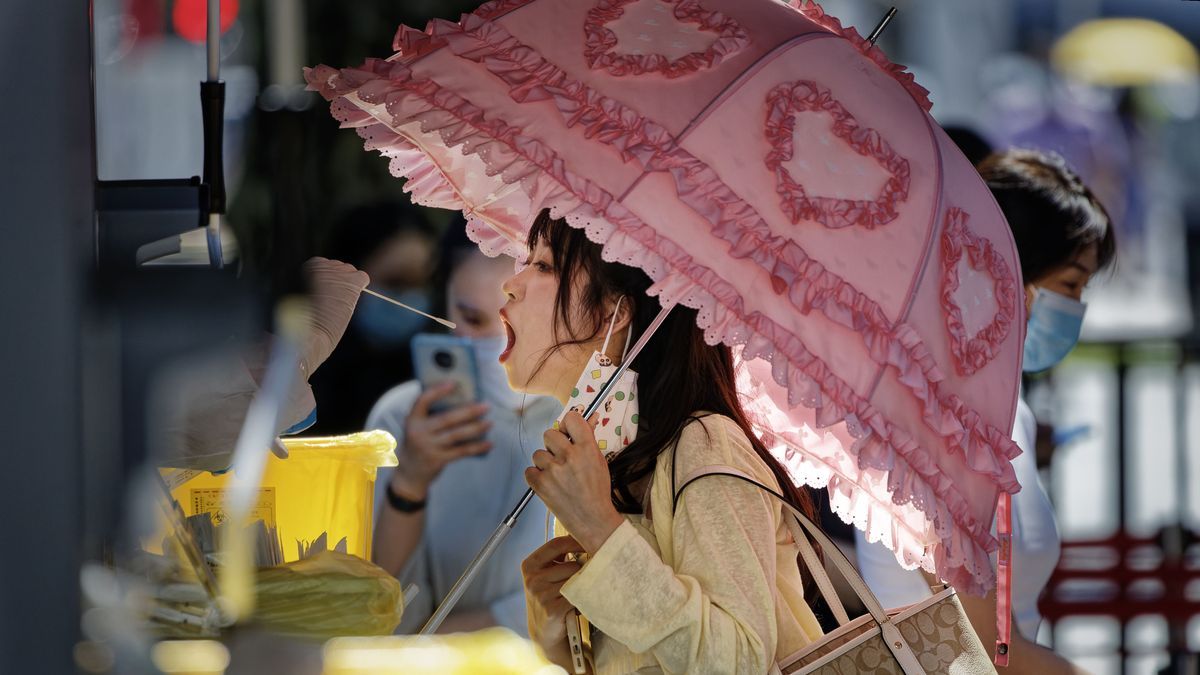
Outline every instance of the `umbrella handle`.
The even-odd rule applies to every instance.
[[[451,589],[421,630],[419,634],[426,635],[433,634],[449,614],[486,563],[512,531],[517,521],[534,496],[532,489],[527,489],[521,499],[509,514],[499,525]],[[582,415],[586,419],[598,410],[602,403],[616,386],[618,381],[638,354],[661,325],[674,305],[664,305],[659,313],[635,343],[627,356],[590,403]]]

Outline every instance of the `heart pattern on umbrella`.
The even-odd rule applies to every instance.
[[[603,69],[616,76],[637,75],[654,72],[673,78],[714,66],[747,44],[747,34],[738,23],[718,12],[705,10],[697,0],[600,0],[588,13],[584,24],[585,42],[584,55],[592,69]]]
[[[776,86],[768,93],[765,135],[771,146],[765,160],[767,168],[776,175],[776,191],[780,196],[782,209],[794,225],[801,220],[815,221],[834,229],[856,225],[870,229],[886,224],[898,216],[898,205],[907,198],[910,181],[909,162],[894,151],[876,130],[861,125],[851,113],[835,99],[829,90],[809,80],[801,80]],[[800,129],[807,136],[815,136],[819,145],[835,147],[839,142],[846,147],[847,159],[824,161],[814,169],[806,164],[806,158],[796,156],[797,121],[803,114]],[[839,185],[870,185],[870,173],[878,173],[881,184],[872,195],[836,194],[846,189],[833,187]],[[800,177],[815,172],[835,175],[822,175],[821,188],[835,194],[815,194],[816,190],[806,186]],[[831,123],[827,132],[812,124],[814,114],[827,115]],[[872,159],[877,166],[868,170],[861,158]],[[830,151],[823,146],[819,154],[826,157]],[[850,181],[836,175],[843,172],[849,175]]]
[[[958,372],[964,376],[972,375],[992,360],[1006,337],[1016,314],[1017,298],[1017,283],[1006,262],[987,239],[978,236],[968,228],[969,215],[960,208],[954,207],[947,210],[941,239],[942,269],[941,304],[945,312],[946,327],[950,336],[950,344]],[[992,319],[973,332],[968,328],[964,310],[977,313],[978,309],[962,307],[958,291],[962,282],[960,270],[962,262],[967,262],[969,270],[989,276],[994,284],[992,298],[996,304]],[[983,322],[976,320],[970,323],[977,325]],[[978,298],[979,294],[972,293],[971,297]]]

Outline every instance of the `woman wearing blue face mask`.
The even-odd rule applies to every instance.
[[[1116,255],[1113,227],[1103,206],[1059,155],[1029,150],[1012,150],[988,156],[978,168],[1010,225],[1019,254],[1025,291],[1028,326],[1024,347],[1023,371],[1032,373],[1047,370],[1065,358],[1078,340],[1086,307],[1081,300],[1083,290],[1094,275],[1111,264]],[[1022,490],[1012,498],[1013,544],[1012,610],[1015,629],[1011,640],[1009,673],[1079,673],[1078,667],[1035,642],[1041,619],[1036,604],[1056,565],[1060,554],[1059,536],[1050,500],[1039,482],[1035,457],[1036,419],[1025,401],[1019,400],[1012,438],[1023,451],[1012,463]],[[855,533],[860,572],[885,606],[892,607],[914,603],[930,595],[931,577],[900,568],[893,554],[880,544],[868,544],[861,530]],[[994,593],[982,599],[960,594],[961,601],[983,645],[993,645],[996,639],[996,599]]]
[[[416,633],[436,608],[511,504],[517,501],[525,491],[524,469],[529,465],[523,443],[540,443],[542,432],[551,426],[562,406],[553,398],[513,393],[498,358],[508,342],[498,312],[504,301],[500,284],[512,274],[514,264],[509,257],[486,258],[466,236],[462,222],[453,222],[442,239],[438,278],[445,290],[445,308],[434,308],[459,326],[454,334],[471,339],[475,351],[482,402],[434,413],[429,408],[450,391],[436,388],[423,393],[417,381],[403,383],[382,396],[368,417],[367,428],[389,430],[397,439],[398,468],[380,471],[377,481],[377,516],[373,546],[374,562],[396,575],[405,586],[415,582],[420,593],[407,604],[398,632]],[[442,625],[441,632],[455,632],[500,625],[525,635],[527,628],[520,562],[544,541],[545,507],[536,500],[526,515]]]

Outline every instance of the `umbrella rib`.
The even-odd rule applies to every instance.
[[[893,331],[907,324],[912,309],[916,302],[916,291],[923,283],[925,275],[931,264],[931,244],[936,232],[940,236],[942,229],[937,217],[941,213],[946,201],[944,190],[938,190],[936,208],[931,211],[929,225],[925,228],[926,238],[923,248],[924,253],[917,272],[911,280],[905,296],[907,300],[897,315],[892,327]],[[890,365],[886,362],[880,364],[872,383],[866,391],[867,398],[872,398]],[[935,153],[936,163],[936,177],[933,184],[942,184],[945,168],[941,150]],[[925,115],[924,121],[932,143],[936,147],[940,144],[931,123],[932,117]]]

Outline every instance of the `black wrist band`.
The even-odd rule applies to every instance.
[[[390,481],[387,486],[386,493],[387,501],[391,508],[403,513],[413,513],[418,512],[424,509],[426,505],[426,500],[412,501],[398,494],[394,491]]]

